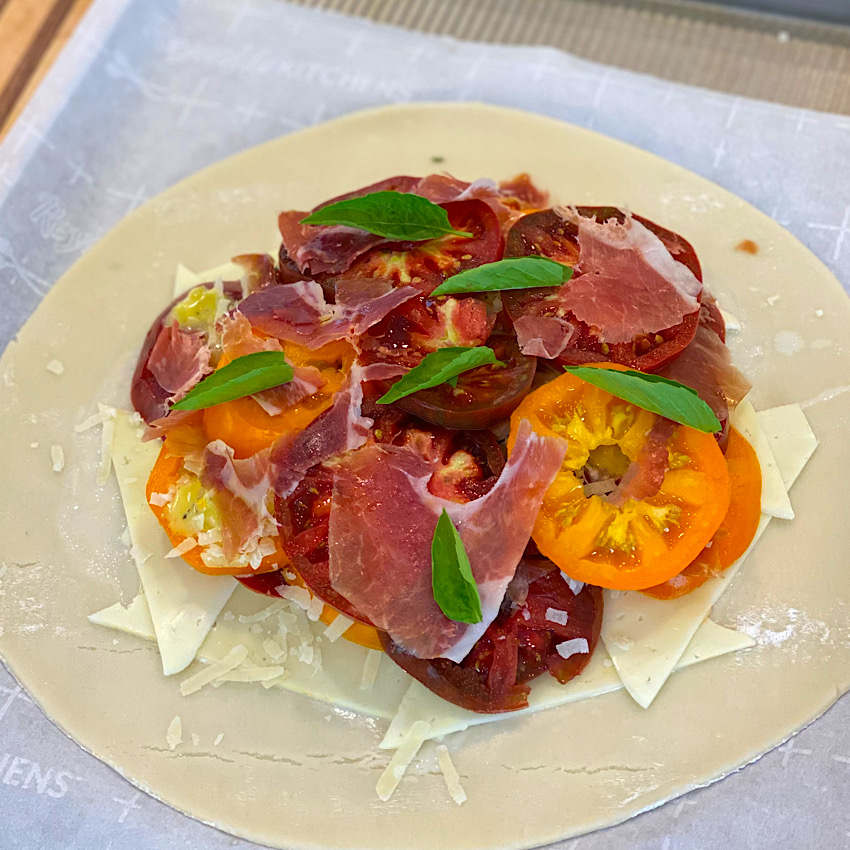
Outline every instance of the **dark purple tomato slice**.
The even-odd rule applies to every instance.
[[[519,710],[528,706],[529,682],[547,672],[564,684],[579,674],[588,663],[598,641],[602,621],[603,605],[602,590],[586,584],[576,596],[559,570],[549,560],[526,557],[520,564],[497,617],[462,662],[456,663],[446,659],[419,659],[405,652],[385,633],[379,633],[386,654],[404,670],[440,697],[463,708],[481,713],[495,713]],[[586,640],[588,651],[575,653],[565,659],[557,650],[558,645],[573,639]],[[566,612],[568,621],[562,625],[546,618],[549,609]]]
[[[570,323],[575,330],[567,348],[556,360],[563,365],[578,365],[589,362],[616,362],[641,371],[655,372],[672,362],[694,337],[699,321],[699,310],[685,317],[682,322],[653,334],[639,335],[629,342],[610,345],[601,341],[594,328],[579,320],[570,311],[564,312],[552,290],[538,289],[504,292],[502,298],[505,310],[513,321],[523,316],[557,315]],[[579,259],[578,230],[574,224],[566,221],[553,210],[545,210],[522,217],[511,229],[506,240],[505,257],[544,255],[574,268]],[[660,239],[674,258],[689,268],[698,280],[702,280],[701,268],[693,247],[681,236],[635,214],[634,219],[644,225]],[[601,221],[614,220],[625,221],[625,213],[613,207],[577,207],[578,214]]]
[[[486,429],[508,418],[531,388],[536,368],[536,358],[522,354],[513,335],[494,335],[486,342],[504,366],[482,366],[459,375],[456,386],[447,383],[430,389],[422,390],[399,400],[395,404],[402,409],[430,423],[446,428],[472,430]]]

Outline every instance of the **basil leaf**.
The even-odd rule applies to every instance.
[[[573,269],[563,264],[544,257],[536,256],[527,257],[510,258],[482,265],[459,273],[451,277],[439,286],[431,293],[432,297],[452,294],[545,287],[558,287],[572,278]]]
[[[492,349],[486,346],[480,346],[469,348],[459,347],[443,348],[426,355],[422,362],[404,375],[378,400],[378,404],[388,404],[418,391],[434,387],[453,380],[462,373],[483,365],[492,365],[505,366],[503,362],[497,360]]]
[[[445,509],[443,509],[436,526],[432,540],[432,588],[435,601],[445,615],[452,620],[469,624],[480,623],[483,618],[479,593],[471,570],[471,566],[461,538]]]
[[[419,241],[450,235],[472,238],[472,233],[454,230],[449,221],[447,212],[441,207],[418,195],[388,191],[380,191],[363,196],[344,200],[321,208],[300,221],[301,224],[322,225],[344,225],[361,229],[392,240]]]
[[[711,409],[694,390],[680,383],[655,375],[632,370],[621,371],[611,369],[577,366],[568,366],[565,370],[623,400],[679,423],[707,433],[714,433],[721,430],[720,422]]]
[[[264,351],[238,357],[200,382],[181,400],[173,405],[171,410],[199,410],[247,396],[291,381],[294,373],[292,367],[287,363],[283,352],[271,351]]]

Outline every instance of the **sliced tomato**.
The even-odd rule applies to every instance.
[[[183,293],[172,301],[152,323],[144,339],[131,382],[130,397],[134,408],[143,418],[148,423],[163,417],[168,413],[170,393],[161,386],[148,366],[151,353],[158,338],[168,324],[167,320],[174,308],[185,299],[187,293]],[[224,282],[224,294],[235,303],[242,298],[242,290],[239,281]],[[204,283],[203,286],[209,289],[213,288],[213,283]]]
[[[151,499],[154,494],[163,494],[171,492],[182,478],[194,478],[184,467],[184,456],[171,452],[179,444],[188,447],[191,438],[186,426],[182,426],[169,434],[149,477],[146,487],[146,496],[149,506],[167,535],[173,547],[177,547],[194,535],[177,526],[187,517],[175,516],[175,501],[165,505],[154,504]],[[289,563],[280,544],[279,538],[275,538],[276,552],[265,557],[256,571],[247,566],[229,567],[215,567],[207,565],[202,556],[206,547],[196,546],[184,553],[182,557],[185,562],[200,572],[212,575],[239,575],[247,572],[260,573],[278,571]],[[194,489],[198,491],[198,497],[187,498],[186,507],[194,511],[204,513],[205,502],[214,502],[214,497],[204,491],[198,482]],[[205,438],[199,434],[197,444],[202,448],[206,443]],[[208,513],[215,516],[214,503]],[[179,488],[173,499],[180,500]]]
[[[536,358],[521,354],[514,335],[492,335],[486,343],[505,366],[482,366],[460,375],[455,386],[447,384],[417,392],[396,402],[398,407],[426,421],[442,427],[467,430],[486,429],[507,418],[531,388],[536,368]]]
[[[401,650],[386,633],[380,633],[384,650],[404,670],[440,697],[463,708],[481,713],[514,711],[528,706],[529,683],[547,671],[564,684],[579,674],[588,663],[597,643],[602,623],[603,599],[601,589],[587,585],[575,596],[562,575],[550,561],[537,557],[521,561],[498,615],[462,662],[456,663],[444,658],[419,659]],[[573,639],[586,640],[588,650],[564,658],[557,650],[558,645]],[[566,613],[566,623],[562,625],[548,618],[552,610]]]
[[[486,300],[475,297],[456,298],[449,296],[435,299],[427,297],[414,297],[398,307],[359,338],[360,360],[365,363],[388,362],[409,368],[416,367],[428,353],[446,347],[472,347],[485,344],[497,318]]]
[[[284,343],[284,351],[290,364],[294,366],[315,366],[326,382],[317,392],[278,414],[269,414],[250,396],[206,408],[203,412],[203,427],[209,441],[220,439],[233,449],[236,458],[246,458],[270,446],[285,434],[303,429],[333,403],[333,396],[342,386],[354,355],[353,348],[341,340],[313,350],[291,343]],[[224,354],[219,363],[219,368],[227,364],[228,360]]]
[[[373,248],[354,261],[345,275],[364,278],[378,278],[391,281],[397,286],[414,285],[426,296],[448,277],[462,271],[501,259],[504,243],[497,215],[485,201],[474,199],[440,204],[446,210],[451,226],[456,230],[472,234],[471,238],[452,235],[417,243],[396,243]],[[319,276],[326,290],[333,287],[333,277]]]
[[[398,411],[376,411],[371,438],[379,443],[411,446],[434,467],[429,487],[436,495],[459,502],[466,502],[485,494],[494,484],[504,464],[504,459],[494,437],[486,433],[451,431],[436,428]],[[310,470],[293,493],[285,499],[276,498],[275,510],[284,549],[305,583],[315,595],[341,612],[368,625],[373,624],[331,586],[329,566],[328,536],[333,480],[333,466],[318,464]],[[363,413],[370,414],[371,409],[365,404]]]
[[[691,564],[680,573],[662,584],[642,590],[645,594],[661,599],[671,599],[687,594],[727,569],[744,554],[755,536],[761,516],[761,501],[762,481],[760,465],[755,451],[746,439],[734,428],[730,428],[725,455],[731,482],[731,493],[728,511],[720,526],[710,541]]]
[[[699,319],[699,310],[685,317],[681,323],[653,334],[636,336],[631,342],[611,345],[600,341],[597,330],[578,319],[560,306],[557,293],[549,289],[506,291],[502,296],[504,307],[513,321],[523,316],[539,316],[556,315],[570,323],[574,329],[573,337],[557,360],[565,366],[596,362],[616,362],[645,372],[655,372],[674,360],[695,335]],[[566,221],[553,210],[544,210],[521,217],[511,229],[506,240],[505,257],[544,255],[574,268],[579,261],[578,228]],[[635,219],[659,237],[675,259],[688,267],[698,279],[702,280],[701,269],[694,249],[684,238],[635,214]],[[601,221],[615,219],[621,222],[625,220],[624,212],[612,207],[577,207],[578,214]]]
[[[600,472],[613,480],[622,477],[630,464],[643,461],[643,448],[660,417],[621,400],[567,372],[527,396],[511,417],[511,433],[508,445],[511,450],[520,422],[527,418],[537,433],[568,438],[568,451],[561,470],[546,493],[532,535],[540,551],[574,579],[613,589],[644,589],[664,582],[681,572],[703,550],[727,514],[730,497],[729,474],[724,456],[713,436],[681,425],[674,427],[667,443],[667,467],[642,499],[629,498],[619,507],[599,495],[586,495],[585,481],[598,479]],[[607,364],[601,368],[625,369],[617,364]]]

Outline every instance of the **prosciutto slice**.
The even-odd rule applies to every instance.
[[[564,319],[554,315],[524,315],[514,321],[514,326],[517,336],[517,341],[523,354],[536,356],[548,359],[553,359],[559,356],[569,344],[574,332],[574,326]]]
[[[578,226],[579,274],[563,287],[560,296],[561,304],[579,320],[598,329],[599,339],[608,344],[627,343],[636,336],[651,334],[679,324],[688,315],[698,310],[702,285],[691,270],[673,258],[661,240],[636,219],[629,217],[622,224],[613,219],[601,223],[573,212],[567,212],[567,219]]]
[[[252,326],[274,337],[315,349],[335,340],[355,338],[380,321],[394,309],[417,294],[417,290],[409,285],[395,289],[387,282],[377,291],[375,287],[383,282],[367,281],[359,291],[350,283],[337,304],[327,304],[321,285],[313,281],[306,280],[269,288],[251,295],[240,304],[238,309],[249,321]]]
[[[211,371],[209,364],[211,353],[202,333],[192,332],[180,328],[179,323],[175,320],[171,325],[164,328],[158,336],[151,351],[147,366],[160,386],[171,395],[169,402],[179,401],[207,373]]]
[[[266,506],[266,502],[269,491],[270,453],[267,449],[245,459],[235,459],[233,450],[220,439],[208,444],[204,451],[200,476],[203,486],[215,492],[217,505],[222,515],[222,546],[226,559],[231,560],[255,547],[260,537],[269,532],[274,521]]]
[[[694,339],[681,353],[678,358],[659,372],[662,376],[679,382],[695,390],[698,394],[711,408],[721,423],[728,419],[729,414],[753,386],[742,373],[733,365],[730,351],[708,321],[701,320]]]
[[[316,464],[363,446],[367,439],[373,420],[362,415],[363,390],[362,383],[373,380],[383,380],[398,376],[406,370],[396,365],[377,363],[362,367],[356,364],[352,367],[347,384],[335,394],[332,406],[303,430],[282,437],[271,449],[272,484],[276,495],[281,498],[285,498],[293,493],[308,470]]]
[[[494,619],[526,546],[545,491],[559,470],[567,444],[558,438],[537,436],[527,421],[522,421],[512,455],[494,487],[485,495],[464,505],[438,498],[427,489],[433,466],[411,448],[372,444],[345,456],[337,467],[331,505],[329,539],[330,577],[332,587],[379,628],[388,632],[394,642],[415,656],[424,658],[443,657],[460,663]],[[449,620],[435,603],[431,583],[431,542],[436,522],[444,507],[461,534],[481,597],[483,622],[470,625]]]

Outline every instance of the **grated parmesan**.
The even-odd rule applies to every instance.
[[[561,610],[548,607],[545,613],[545,619],[559,625],[566,625],[568,621],[568,612]]]
[[[232,649],[221,662],[213,664],[184,680],[180,683],[180,691],[183,696],[188,696],[198,691],[203,687],[235,669],[244,662],[248,654],[247,648],[240,644]]]
[[[112,448],[115,423],[114,425],[115,409],[98,403],[99,413],[105,417],[102,422],[101,443],[101,457],[96,479],[98,486],[103,486],[109,478],[112,467]]]
[[[341,637],[342,637],[354,621],[350,618],[342,614],[338,613],[334,620],[328,626],[324,632],[324,637],[332,644]]]
[[[266,638],[263,643],[263,648],[264,650],[272,660],[277,660],[285,655],[285,650],[280,647],[278,643],[271,638]]]
[[[555,646],[557,651],[565,660],[577,654],[587,654],[589,651],[588,641],[584,638],[575,638],[560,643]]]
[[[63,363],[57,359],[53,359],[46,364],[46,369],[53,374],[58,376],[63,374],[65,369]]]
[[[584,582],[579,581],[571,578],[565,575],[564,577],[568,585],[574,596],[577,596],[582,590],[584,586]]]
[[[172,720],[167,730],[166,741],[169,747],[173,751],[182,741],[182,722],[180,716],[175,716]]]
[[[272,666],[268,667],[251,667],[235,669],[218,677],[215,681],[212,682],[212,686],[216,688],[227,682],[262,683],[274,680],[286,674],[287,671],[282,666]]]
[[[99,409],[97,413],[93,414],[74,427],[74,433],[82,433],[100,425],[108,419],[112,418],[115,414],[115,409],[103,405],[99,405]]]
[[[197,539],[190,537],[184,540],[178,545],[165,554],[164,558],[171,559],[180,557],[184,554],[196,547],[198,544]]]
[[[447,746],[440,744],[436,748],[437,761],[445,780],[448,792],[456,804],[461,805],[467,800],[467,796],[461,784],[459,775],[452,760]]]
[[[368,691],[372,690],[376,679],[383,653],[375,650],[369,650],[364,665],[360,683],[359,690],[364,691]]]
[[[430,724],[421,720],[417,720],[413,724],[394,754],[387,767],[377,782],[376,791],[379,798],[385,802],[390,798],[398,786],[407,769],[428,736],[430,731]]]
[[[240,615],[238,619],[240,623],[247,624],[259,623],[263,622],[286,606],[286,600],[279,600],[264,608],[255,614],[249,615]]]
[[[52,445],[50,451],[53,471],[59,473],[64,469],[65,461],[64,452],[61,446],[57,445]]]
[[[224,734],[223,732],[218,734],[214,741],[213,745],[218,746],[221,742],[223,740]]]
[[[163,507],[169,503],[173,495],[173,491],[171,489],[165,493],[152,493],[149,499],[149,503],[154,506]]]

